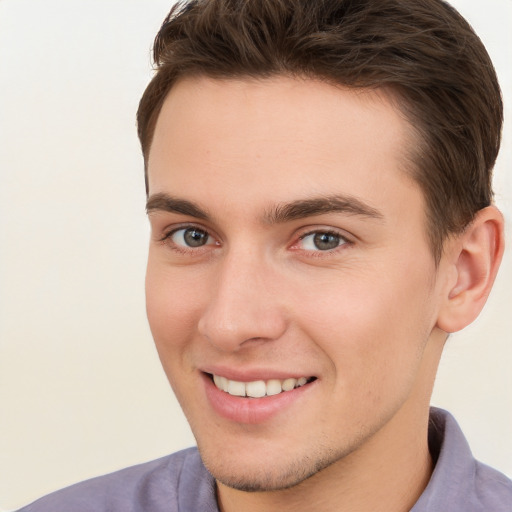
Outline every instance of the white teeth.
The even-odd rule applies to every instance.
[[[289,391],[295,388],[296,382],[297,384],[297,379],[293,378],[289,378],[285,380],[284,380],[282,384],[282,387],[283,391]]]
[[[250,382],[246,384],[246,393],[248,397],[258,398],[262,397],[266,395],[266,385],[264,381],[253,381],[255,382]]]
[[[228,388],[228,380],[224,377],[215,375],[213,376],[214,380],[214,381],[217,387],[222,390],[227,392]]]
[[[297,378],[290,378],[282,380],[275,379],[271,379],[266,382],[262,380],[249,382],[248,383],[230,380],[222,376],[213,375],[213,380],[217,388],[234,396],[257,398],[279,394],[279,393],[293,390],[294,388],[303,386],[308,382],[308,378],[304,377]]]
[[[246,387],[245,383],[241,382],[228,380],[227,392],[232,395],[237,396],[246,396]]]
[[[272,379],[272,380],[267,381],[266,388],[266,396],[270,396],[278,394],[282,392],[282,388],[281,381],[276,379]]]

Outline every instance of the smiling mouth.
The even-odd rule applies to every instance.
[[[218,389],[233,396],[252,398],[261,398],[267,396],[271,396],[287,392],[306,385],[316,380],[316,377],[310,377],[288,378],[283,380],[275,379],[271,379],[266,381],[260,380],[249,382],[245,382],[230,380],[225,377],[216,375],[208,374]]]

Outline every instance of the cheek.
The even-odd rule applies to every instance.
[[[146,302],[147,316],[154,341],[163,369],[174,392],[186,414],[187,408],[183,405],[191,402],[186,400],[194,391],[190,379],[186,378],[194,369],[188,358],[196,330],[197,322],[197,287],[192,285],[188,279],[182,277],[183,272],[175,269],[171,270],[163,266],[152,265],[150,259],[146,276]]]
[[[390,272],[388,267],[388,273],[375,269],[371,272],[348,275],[343,273],[335,274],[319,286],[310,287],[302,293],[298,302],[300,308],[301,327],[326,355],[334,369],[335,386],[342,386],[347,392],[344,396],[361,397],[363,393],[367,401],[370,394],[373,401],[378,401],[385,390],[405,385],[405,381],[410,381],[418,368],[426,341],[432,327],[432,308],[429,303],[431,294],[428,274],[417,269],[402,267],[402,271]]]
[[[153,262],[149,259],[146,277],[146,307],[149,324],[157,349],[164,365],[168,362],[167,354],[175,355],[179,351],[185,347],[192,337],[196,327],[201,303],[200,292],[201,288],[190,278],[189,273],[179,269],[175,269]]]

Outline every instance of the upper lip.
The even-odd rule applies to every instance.
[[[247,368],[241,369],[218,366],[206,366],[201,368],[201,371],[205,373],[224,377],[230,380],[242,382],[249,382],[261,380],[266,381],[273,379],[284,380],[290,378],[308,377],[307,378],[315,376],[313,373],[297,371],[298,370],[291,371],[279,369],[261,368]]]

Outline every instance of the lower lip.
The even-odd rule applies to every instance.
[[[314,386],[317,380],[300,387],[275,395],[258,398],[237,397],[218,389],[213,382],[209,375],[203,374],[207,399],[216,413],[225,418],[236,423],[253,424],[263,423],[282,412],[302,397]]]

